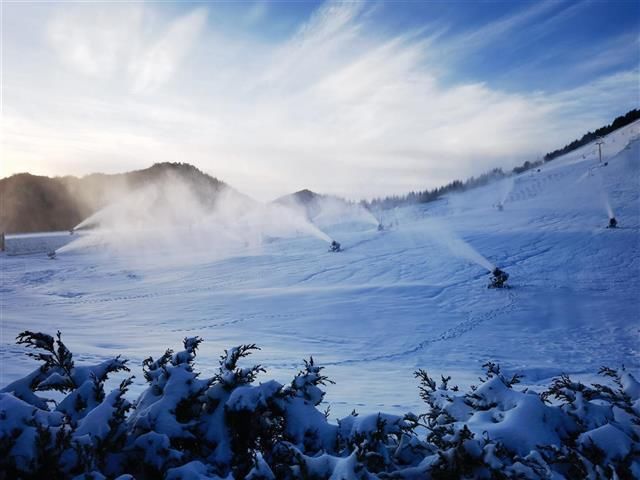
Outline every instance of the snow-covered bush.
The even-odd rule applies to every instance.
[[[18,335],[17,342],[38,351],[27,354],[43,363],[32,373],[0,390],[0,471],[5,478],[37,478],[72,477],[75,473],[90,472],[97,468],[107,470],[118,468],[126,430],[123,424],[131,404],[123,397],[131,380],[124,380],[117,389],[106,395],[102,386],[110,373],[129,370],[125,361],[117,357],[93,366],[76,366],[71,353],[61,340],[60,332],[54,337],[41,333],[26,331]],[[67,395],[60,403],[38,396],[36,392],[54,390]]]
[[[140,480],[162,478],[174,480],[233,479],[325,479],[346,480],[383,479],[521,478],[525,479],[640,478],[640,385],[627,370],[601,369],[604,382],[587,386],[561,375],[542,393],[517,388],[521,376],[505,377],[497,364],[487,363],[480,384],[465,392],[451,384],[451,378],[442,376],[438,382],[422,369],[415,373],[426,409],[421,415],[352,414],[333,423],[319,407],[325,395],[322,387],[330,381],[312,358],[304,361],[304,367],[287,386],[274,381],[255,382],[264,369],[261,365],[240,365],[258,346],[245,344],[225,351],[213,376],[204,379],[194,367],[200,337],[185,338],[181,352],[168,350],[157,359],[147,358],[141,366],[147,386],[134,403],[126,398],[131,377],[107,394],[103,387],[110,373],[128,371],[127,362],[118,357],[92,366],[78,366],[60,337],[26,331],[20,334],[17,342],[35,350],[27,353],[42,364],[37,370],[0,390],[0,479],[33,478]],[[56,402],[40,395],[53,389],[62,399]]]

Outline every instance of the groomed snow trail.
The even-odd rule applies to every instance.
[[[100,251],[72,251],[51,261],[44,255],[2,256],[2,363],[0,384],[4,385],[36,367],[12,341],[21,330],[60,331],[79,362],[120,354],[129,359],[139,382],[141,359],[179,345],[184,336],[201,335],[204,339],[198,359],[203,371],[212,372],[223,349],[242,343],[257,343],[263,349],[251,359],[264,364],[273,376],[285,383],[311,354],[337,384],[328,387],[327,400],[336,416],[353,410],[399,412],[422,410],[412,371],[423,367],[435,374],[451,374],[458,384],[474,383],[485,360],[499,361],[506,371],[524,373],[524,382],[532,385],[564,372],[580,377],[593,375],[601,365],[626,365],[636,375],[640,369],[639,342],[640,296],[640,203],[638,183],[640,168],[639,122],[607,136],[604,151],[609,164],[602,168],[591,145],[516,177],[502,212],[492,207],[503,193],[497,183],[432,203],[397,209],[398,226],[382,232],[363,222],[336,226],[327,233],[342,243],[346,251],[331,255],[323,242],[308,236],[265,243],[261,250],[220,259],[194,258],[186,251],[171,259],[138,252],[116,256]],[[509,290],[488,290],[486,269],[450,254],[445,244],[434,240],[431,221],[434,216],[511,276]],[[600,188],[604,188],[622,228],[610,231]]]

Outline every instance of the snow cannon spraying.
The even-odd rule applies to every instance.
[[[488,288],[507,288],[506,283],[509,277],[508,273],[505,272],[496,267],[491,273],[492,276],[489,283]]]
[[[52,250],[48,252],[47,255],[49,258],[50,259],[52,260],[56,258],[56,251],[54,250]]]
[[[618,223],[615,217],[611,217],[609,220],[609,223],[607,227],[605,228],[608,228],[613,229],[618,228]]]
[[[341,250],[341,245],[337,241],[333,240],[332,241],[329,248],[329,252],[340,252]]]
[[[380,231],[384,231],[384,229],[385,229],[383,224],[381,223],[380,222],[377,226],[377,231],[382,232]]]

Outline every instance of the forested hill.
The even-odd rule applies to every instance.
[[[588,132],[579,139],[575,140],[561,148],[548,153],[541,159],[532,161],[528,160],[521,165],[515,167],[510,171],[505,171],[501,168],[496,168],[477,177],[471,177],[465,180],[456,179],[445,185],[432,189],[428,189],[421,191],[413,191],[403,195],[388,196],[374,199],[367,204],[372,208],[387,208],[416,203],[427,203],[438,199],[444,194],[463,191],[482,186],[509,175],[521,173],[542,166],[543,164],[577,149],[599,138],[609,134],[640,119],[640,110],[634,109],[625,114],[615,118],[612,123],[599,128],[592,132]]]
[[[93,174],[78,178],[73,176],[57,177],[38,176],[27,173],[18,174],[0,180],[0,231],[8,233],[53,231],[71,229],[91,214],[133,189],[158,182],[172,175],[183,180],[189,188],[204,205],[213,204],[219,192],[229,187],[224,183],[191,165],[183,163],[159,163],[145,169],[118,174]]]
[[[618,117],[610,124],[597,129],[593,132],[589,131],[580,138],[575,140],[561,148],[548,153],[544,157],[544,161],[549,161],[576,149],[602,136],[607,135],[620,128],[630,124],[639,119],[640,119],[640,110],[634,109],[623,115]]]

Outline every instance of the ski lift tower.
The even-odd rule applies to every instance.
[[[602,154],[601,147],[604,143],[602,137],[598,137],[596,144],[598,146],[599,158],[599,163],[602,164]]]

